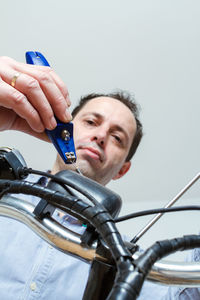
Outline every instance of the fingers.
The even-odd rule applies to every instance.
[[[63,121],[69,121],[70,115],[69,111],[68,109],[66,113],[66,109],[72,104],[70,103],[68,90],[63,82],[53,70],[49,67],[29,65],[20,63],[18,67],[17,65],[17,70],[20,72],[25,73],[36,79],[39,83],[39,84],[46,96],[53,109],[53,110],[57,117]]]
[[[44,131],[40,133],[33,130],[25,120],[21,118],[17,117],[16,118],[13,128],[15,130],[22,131],[26,133],[42,140],[47,142],[51,143],[51,142],[47,135]]]
[[[10,109],[16,113],[19,116],[27,121],[31,128],[37,132],[41,132],[45,129],[43,124],[37,111],[30,103],[27,99],[24,94],[20,93],[19,91],[5,83],[5,82],[1,80],[0,83],[0,105],[1,107]],[[4,123],[4,129],[14,129],[13,126],[16,117],[17,116],[10,113],[7,117],[3,114],[1,109],[1,122],[3,119]]]
[[[20,92],[24,95],[29,95],[28,97],[28,101],[32,109],[32,113],[35,109],[39,113],[40,117],[45,128],[52,130],[56,125],[56,121],[54,117],[54,113],[52,108],[47,98],[36,79],[25,74],[26,73],[21,73],[16,82],[15,89]],[[15,110],[16,102],[14,102],[14,106],[11,107]]]
[[[18,116],[15,112],[10,109],[5,108],[0,106],[0,116],[1,114],[0,123],[0,131],[7,130],[9,129],[21,131],[33,136],[34,136],[42,140],[47,142],[51,142],[47,135],[45,131],[41,132],[37,132],[31,128],[31,127],[26,121],[26,120]]]
[[[3,87],[4,93],[7,97],[3,100],[1,96],[1,104],[8,108],[13,109],[16,113],[27,121],[31,128],[40,133],[45,128],[52,130],[56,125],[54,114],[63,122],[69,122],[71,119],[71,115],[68,108],[71,103],[70,103],[68,91],[65,85],[62,81],[51,68],[47,67],[28,65],[22,63],[18,63],[10,58],[4,57],[0,59],[0,75],[7,84],[8,85]],[[21,72],[20,76],[17,77],[14,88],[10,86],[12,79],[16,72]]]
[[[67,102],[68,106],[72,105],[71,104],[70,98],[69,97],[69,93],[67,88],[63,81],[62,81],[58,75],[54,72],[52,68],[43,66],[37,66],[38,70],[39,68],[43,73],[45,69],[45,72],[49,73],[51,77],[52,77],[55,82],[55,83],[62,93]],[[24,67],[24,64],[21,65]],[[25,66],[27,66],[26,64]],[[29,66],[31,66],[30,64]]]

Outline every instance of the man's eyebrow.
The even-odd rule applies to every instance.
[[[83,117],[91,115],[97,118],[103,119],[103,115],[100,114],[96,112],[91,112],[93,111],[89,112],[83,113],[82,117],[83,115]]]

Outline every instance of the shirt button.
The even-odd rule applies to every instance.
[[[34,282],[33,281],[30,285],[30,288],[33,292],[36,288],[36,283]]]

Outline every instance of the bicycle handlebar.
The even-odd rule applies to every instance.
[[[104,262],[111,263],[108,259],[96,253],[96,249],[97,243],[95,242],[89,247],[81,244],[81,235],[70,230],[64,227],[52,218],[47,216],[42,219],[38,219],[34,214],[35,206],[27,201],[8,195],[4,195],[0,201],[0,215],[18,220],[26,225],[47,242],[59,250],[83,260],[88,263],[92,261],[95,257]],[[163,261],[161,262],[156,262],[147,277],[151,281],[166,284],[189,286],[196,287],[200,285],[200,263],[183,263]],[[132,256],[135,260],[139,257],[140,253],[136,253]],[[127,245],[130,243],[126,242],[124,243]]]
[[[93,274],[95,274],[95,281],[98,286],[98,272],[105,271],[103,263],[109,264],[113,274],[114,283],[106,287],[106,292],[105,296],[107,300],[111,300],[118,299],[123,300],[136,299],[147,276],[151,280],[169,284],[183,284],[187,286],[196,286],[200,285],[200,266],[192,264],[187,264],[185,268],[179,264],[159,263],[155,262],[165,256],[177,251],[182,250],[192,249],[196,247],[200,247],[200,236],[187,236],[170,240],[156,242],[143,253],[131,255],[135,252],[137,244],[124,242],[115,225],[114,217],[118,214],[121,202],[117,195],[108,189],[104,189],[101,185],[83,176],[83,177],[70,171],[66,171],[65,177],[61,171],[56,176],[35,170],[28,169],[17,152],[15,153],[6,149],[2,149],[0,164],[2,166],[0,174],[0,188],[0,215],[10,217],[20,221],[28,226],[49,243],[58,249],[88,262],[92,262],[92,267],[83,299],[93,299],[91,295],[90,288],[93,284]],[[58,208],[74,216],[87,225],[87,228],[81,236],[64,227],[52,218],[53,212]],[[46,188],[36,184],[21,180],[30,173],[45,175],[52,179]],[[12,196],[5,196],[9,193],[14,194],[21,193],[36,196],[41,198],[40,202],[35,206],[25,201]],[[69,187],[75,190],[75,193],[69,191]],[[113,204],[117,201],[117,208]],[[54,185],[58,183],[59,188]],[[96,267],[98,271],[94,273]]]

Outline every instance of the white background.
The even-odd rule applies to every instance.
[[[169,0],[165,1],[155,0],[129,0],[73,1],[63,0],[53,1],[49,0],[37,1],[15,0],[1,3],[0,18],[1,31],[0,42],[0,55],[6,55],[23,62],[25,61],[24,55],[26,51],[39,51],[44,54],[52,66],[68,86],[73,107],[77,102],[80,96],[92,92],[110,92],[120,88],[132,93],[141,107],[141,119],[144,125],[145,136],[139,149],[132,163],[132,169],[123,179],[110,183],[109,187],[121,195],[124,203],[122,213],[148,208],[163,206],[177,194],[199,171],[200,136],[199,132],[200,94],[199,82],[200,74],[200,2],[196,0]],[[52,146],[21,133],[15,132],[2,132],[0,136],[0,146],[9,146],[19,149],[27,162],[28,166],[44,170],[51,167],[55,158],[55,151]],[[182,235],[186,233],[197,233],[199,229],[199,212],[191,212],[183,214],[179,213],[164,217],[141,241],[143,246],[150,245],[154,240]],[[125,223],[119,227],[125,232],[133,236],[152,217],[148,217]],[[199,182],[177,204],[199,204]]]

